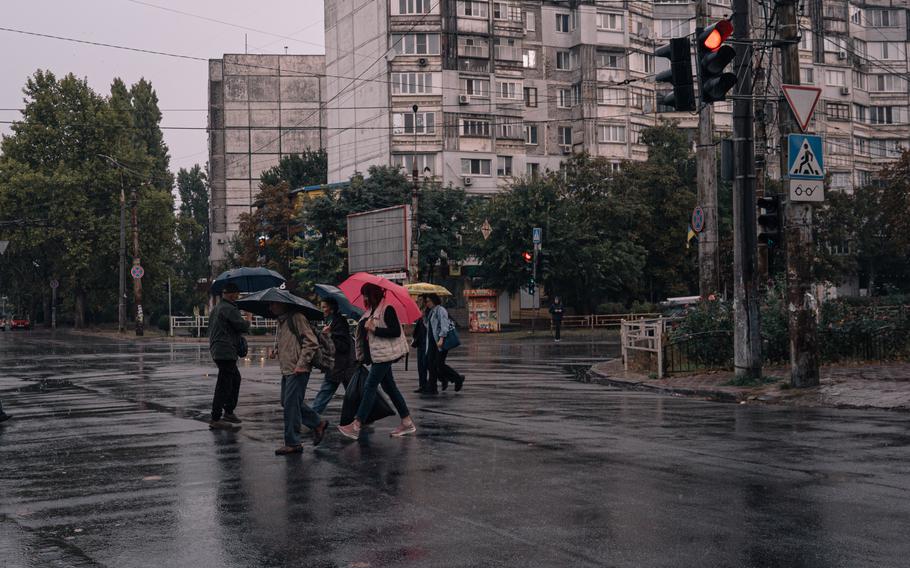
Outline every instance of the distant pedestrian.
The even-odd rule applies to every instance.
[[[334,347],[334,363],[332,371],[327,373],[312,405],[312,410],[321,415],[337,391],[340,384],[346,388],[358,365],[355,356],[354,341],[346,317],[338,312],[339,308],[337,301],[332,298],[327,298],[321,301],[321,307],[324,315],[329,324],[323,328],[322,333],[331,337]]]
[[[442,391],[446,391],[450,382],[455,383],[455,391],[462,390],[465,377],[456,371],[445,362],[449,351],[445,348],[445,340],[453,326],[447,311],[441,304],[441,299],[437,293],[427,294],[427,325],[429,332],[429,338],[428,365],[430,369],[430,377],[428,383],[428,390],[436,391],[437,379],[441,384]]]
[[[354,419],[350,424],[339,426],[339,431],[348,438],[358,439],[363,425],[371,413],[380,384],[389,397],[401,418],[401,424],[389,434],[395,438],[415,433],[416,428],[403,396],[395,383],[392,371],[392,364],[408,354],[409,348],[395,309],[386,302],[384,289],[372,284],[365,284],[361,290],[367,310],[358,325],[356,341],[357,357],[361,363],[371,365],[363,391],[363,396]]]
[[[241,336],[250,330],[250,323],[244,319],[235,303],[239,297],[239,289],[235,284],[230,283],[225,286],[221,300],[213,309],[209,318],[209,342],[211,356],[218,368],[218,376],[213,399],[211,417],[209,425],[211,429],[235,430],[242,421],[234,414],[238,401],[241,377],[237,364],[238,354],[245,342]]]
[[[2,405],[2,401],[0,401],[0,423],[4,422],[12,417],[8,414],[3,411]]]
[[[559,296],[555,296],[549,308],[554,331],[554,342],[561,342],[561,330],[564,311],[564,307]]]
[[[320,415],[305,403],[305,394],[312,367],[312,361],[319,347],[315,333],[306,317],[287,304],[272,301],[269,307],[271,312],[278,318],[277,343],[277,354],[273,352],[272,357],[277,355],[282,376],[281,391],[284,419],[284,445],[275,451],[275,455],[284,455],[302,453],[302,446],[299,433],[301,423],[313,431],[313,446],[318,445],[324,437],[329,423],[321,419]]]
[[[417,302],[423,314],[421,318],[416,322],[413,332],[411,346],[415,348],[417,353],[418,385],[418,389],[414,392],[420,394],[437,394],[436,389],[430,391],[428,384],[428,331],[426,321],[426,295],[421,295]]]

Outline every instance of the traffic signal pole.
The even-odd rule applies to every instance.
[[[712,105],[705,105],[699,114],[697,147],[696,152],[697,174],[697,200],[705,215],[704,228],[698,235],[699,293],[703,299],[719,290],[719,260],[717,211],[718,205],[716,167],[716,153],[713,141],[714,125],[714,114]],[[701,32],[708,24],[708,0],[698,0],[696,7],[696,38]]]
[[[751,31],[751,0],[733,0],[733,11],[732,22],[736,40],[734,66],[738,80],[735,86],[733,106],[734,180],[733,194],[734,248],[734,363],[736,379],[757,379],[761,377],[762,367],[760,328],[759,320],[756,254],[757,250],[756,219],[755,170],[753,140],[752,66]]]

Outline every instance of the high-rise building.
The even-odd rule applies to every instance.
[[[209,148],[208,172],[211,194],[210,221],[211,245],[210,260],[214,266],[224,259],[226,247],[239,228],[239,216],[252,210],[261,172],[278,164],[281,157],[325,146],[324,117],[320,102],[324,100],[324,55],[263,55],[230,54],[209,62],[209,112],[208,116]]]

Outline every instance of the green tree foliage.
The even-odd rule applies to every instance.
[[[443,263],[463,260],[467,253],[461,236],[467,232],[469,220],[469,201],[464,189],[425,184],[421,191],[418,209],[418,257],[420,265],[420,279],[430,281],[435,280],[437,268]]]
[[[197,291],[196,282],[201,278],[209,276],[210,268],[208,258],[210,247],[209,224],[209,189],[205,173],[198,164],[189,170],[181,168],[177,175],[177,186],[181,202],[177,219],[177,234],[180,250],[177,268],[178,281],[172,285],[177,296],[176,309],[188,313],[194,305],[199,305],[205,303],[205,294]]]
[[[278,165],[262,172],[260,179],[261,184],[265,186],[276,186],[285,181],[292,190],[310,185],[325,184],[327,180],[327,154],[324,149],[314,150],[307,149],[303,154],[292,154],[281,158]]]
[[[290,281],[292,274],[292,262],[294,254],[295,206],[290,196],[288,182],[281,182],[277,185],[262,185],[256,198],[255,207],[252,213],[244,213],[239,216],[239,231],[235,236],[228,254],[227,262],[228,266],[264,266],[276,271]],[[259,237],[266,237],[266,246],[260,250]]]

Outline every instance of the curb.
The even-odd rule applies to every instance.
[[[592,383],[616,387],[631,390],[656,393],[669,395],[704,398],[719,402],[736,403],[746,401],[751,394],[748,392],[737,393],[706,388],[692,388],[688,387],[670,388],[659,385],[649,384],[646,378],[636,379],[619,378],[608,374],[609,367],[616,366],[618,359],[604,363],[596,364],[592,366],[588,374],[589,378]],[[624,370],[623,373],[632,374]]]

